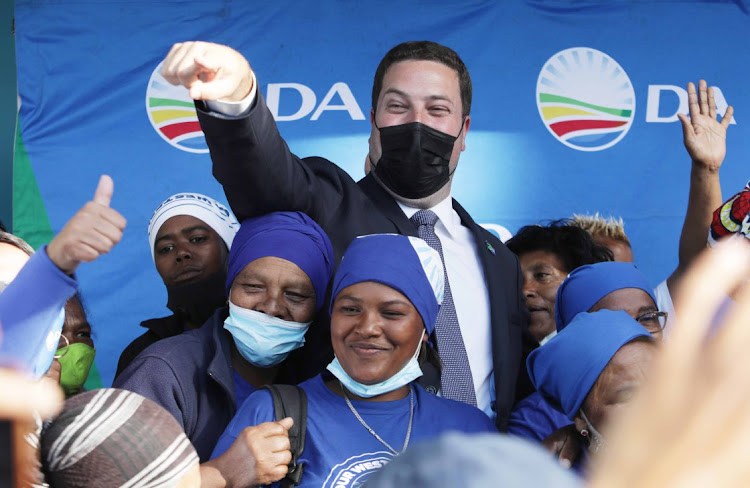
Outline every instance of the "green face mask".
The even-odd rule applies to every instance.
[[[96,353],[95,349],[83,343],[75,343],[63,348],[56,350],[56,356],[63,355],[57,359],[61,365],[60,384],[67,397],[78,393],[81,389],[87,378]]]

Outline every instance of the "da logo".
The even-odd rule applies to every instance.
[[[187,89],[181,86],[175,86],[166,81],[161,74],[161,62],[153,72],[149,81],[146,96],[146,107],[149,119],[153,127],[164,140],[176,148],[193,153],[207,153],[208,149],[204,136],[199,124],[195,107]]]
[[[613,58],[602,52],[591,48],[577,47],[561,51],[551,57],[542,68],[538,78],[536,96],[539,113],[545,125],[552,135],[568,147],[583,151],[598,151],[613,146],[626,135],[632,124],[635,112],[635,95],[631,82],[624,70]]]
[[[380,451],[382,452],[368,453],[351,457],[345,461],[335,466],[330,472],[324,483],[322,488],[354,488],[362,486],[370,475],[387,464],[394,457],[390,452]]]

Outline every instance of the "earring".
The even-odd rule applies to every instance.
[[[589,431],[585,428],[580,431],[580,435],[585,438],[588,438],[589,434]]]

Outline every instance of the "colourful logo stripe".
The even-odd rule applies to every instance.
[[[627,124],[627,121],[588,120],[570,120],[572,121],[567,121],[550,124],[550,128],[560,137],[562,137],[568,133],[581,130],[602,129],[619,127]]]
[[[195,106],[194,103],[173,99],[156,98],[152,97],[153,98],[149,98],[149,107],[172,106],[177,106],[188,107],[194,110]]]
[[[174,124],[164,126],[160,128],[161,132],[170,140],[181,135],[186,134],[192,132],[200,132],[201,130],[199,122],[195,121],[185,122]]]
[[[159,124],[166,121],[175,119],[188,118],[195,118],[196,114],[195,110],[191,111],[187,110],[154,110],[150,113],[155,124]]]
[[[546,93],[539,93],[539,99],[540,103],[565,103],[593,109],[614,115],[629,118],[632,114],[632,110],[610,108],[591,104],[570,98]]]
[[[543,115],[546,120],[553,119],[559,117],[575,115],[582,115],[593,116],[597,115],[596,113],[589,111],[574,108],[570,107],[558,106],[546,106],[542,107],[542,111]]]

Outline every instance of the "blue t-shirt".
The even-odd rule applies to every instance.
[[[508,425],[508,433],[539,442],[541,442],[559,428],[572,424],[567,416],[550,405],[542,396],[539,392],[535,392],[516,404],[511,413]]]
[[[241,405],[252,393],[256,391],[256,388],[244,379],[236,370],[232,369],[233,377],[235,400],[235,405]]]
[[[305,450],[300,460],[305,463],[301,487],[330,488],[337,486],[353,487],[363,483],[370,474],[390,461],[393,456],[389,450],[369,433],[353,414],[342,397],[335,394],[324,383],[321,374],[298,385],[306,392],[308,399],[308,414]],[[410,445],[439,435],[448,431],[471,433],[496,431],[494,424],[484,413],[474,407],[427,393],[420,385],[412,384],[414,392],[414,415],[410,440]],[[410,402],[408,394],[404,399],[386,402],[351,400],[354,407],[367,424],[384,440],[398,452],[402,449],[409,422]],[[254,393],[244,402],[220,438],[212,455],[212,459],[225,452],[245,427],[275,420],[270,392],[263,390]]]

